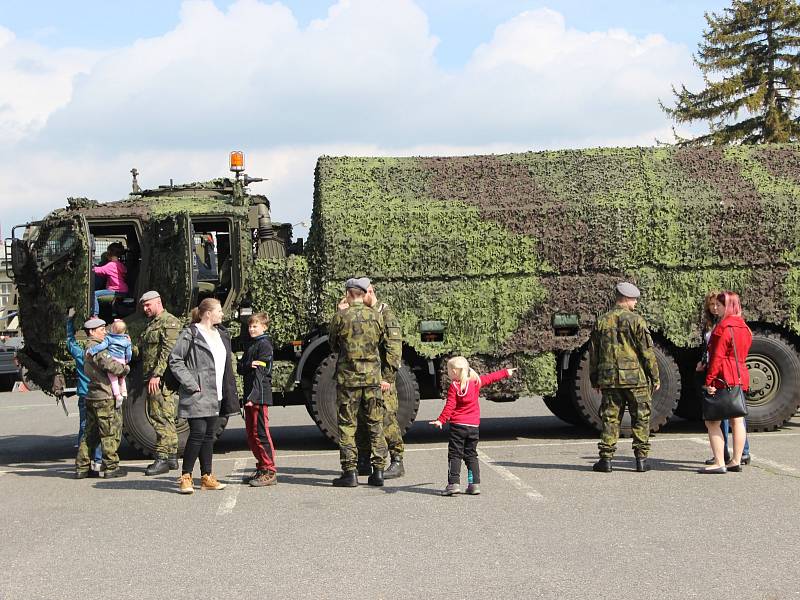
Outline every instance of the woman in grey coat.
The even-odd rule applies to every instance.
[[[180,480],[180,493],[193,494],[192,472],[199,456],[201,470],[201,489],[221,490],[226,486],[216,479],[212,471],[213,444],[219,414],[230,414],[231,408],[238,413],[238,396],[233,368],[230,336],[226,330],[220,326],[223,316],[222,308],[218,300],[211,298],[203,300],[192,312],[192,323],[181,332],[169,358],[170,370],[180,384],[179,394],[178,417],[187,419],[191,431],[184,452],[182,472]]]

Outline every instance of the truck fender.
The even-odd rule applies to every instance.
[[[300,384],[305,366],[310,357],[315,354],[318,348],[323,344],[328,345],[328,334],[324,334],[315,339],[303,349],[303,353],[297,365],[295,372],[295,385]],[[317,365],[311,365],[313,371],[315,370]]]

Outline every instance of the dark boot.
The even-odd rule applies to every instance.
[[[372,473],[368,480],[368,485],[372,486],[381,487],[384,485],[384,470],[377,468],[373,468]]]
[[[170,454],[168,457],[167,462],[168,460],[168,466],[169,470],[177,470],[179,467],[177,454]]]
[[[357,471],[359,476],[368,476],[372,474],[372,467],[370,461],[370,456],[368,455],[364,457],[359,456],[357,463]]]
[[[168,473],[170,469],[168,459],[159,457],[157,457],[153,463],[152,463],[146,468],[145,473],[146,476],[153,476],[161,474]]]
[[[351,471],[342,471],[341,476],[333,480],[333,485],[336,487],[358,487],[358,482],[357,475],[355,470]]]
[[[645,472],[649,471],[649,467],[647,464],[647,459],[644,457],[636,457],[636,472]]]
[[[391,462],[387,469],[385,470],[384,475],[384,479],[390,479],[402,477],[405,473],[404,469],[402,456],[391,457]]]
[[[612,471],[611,460],[608,458],[601,458],[593,465],[593,471],[598,472],[609,473]]]

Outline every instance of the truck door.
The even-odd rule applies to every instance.
[[[90,277],[91,273],[91,251],[89,233],[85,218],[80,215],[69,215],[26,225],[24,235],[17,236],[21,226],[12,229],[11,258],[14,280],[18,290],[20,323],[25,339],[25,346],[18,353],[18,357],[33,381],[46,389],[50,389],[54,375],[60,368],[56,359],[62,354],[64,333],[64,319],[69,306],[77,309],[76,322],[82,323],[91,313]]]
[[[166,310],[179,317],[186,315],[192,306],[192,300],[196,286],[196,271],[193,260],[192,231],[188,213],[179,213],[161,217],[152,223],[152,241],[149,264],[149,288],[160,292]]]

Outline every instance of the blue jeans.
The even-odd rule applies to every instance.
[[[721,428],[724,439],[724,456],[730,456],[728,445],[728,440],[730,428],[728,419],[721,420]],[[749,436],[746,436],[745,441],[743,452],[743,455],[750,455]],[[747,424],[745,418],[744,424],[746,430]]]
[[[78,400],[79,418],[79,424],[78,443],[79,445],[85,433],[86,419],[86,405],[84,397],[79,396]],[[92,460],[96,462],[102,462],[102,449],[99,443],[93,452]]]
[[[94,293],[94,300],[93,315],[99,315],[99,303],[98,299],[101,297],[112,296],[123,296],[114,290],[104,289],[101,290],[96,290]]]

